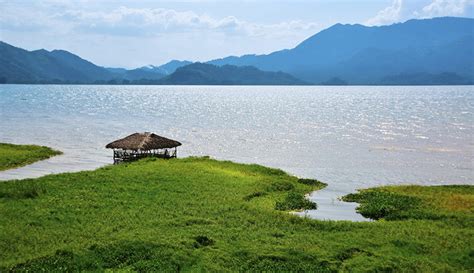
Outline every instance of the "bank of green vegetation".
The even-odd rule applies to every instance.
[[[0,183],[0,272],[17,271],[102,271],[108,269],[130,271],[292,271],[324,272],[347,271],[434,271],[469,272],[474,268],[473,187],[387,187],[360,192],[346,198],[361,202],[361,213],[381,220],[368,223],[317,221],[293,215],[287,211],[316,207],[303,197],[308,192],[322,188],[324,184],[314,180],[299,179],[277,169],[212,160],[208,158],[187,158],[172,160],[147,159],[128,164],[109,166],[93,171],[45,176],[41,178]],[[410,199],[408,208],[403,202],[406,198]]]
[[[0,171],[8,169],[20,167],[26,165],[33,163],[37,161],[46,159],[55,155],[61,154],[61,152],[52,149],[48,147],[43,146],[31,145],[19,145],[3,143],[0,143]]]
[[[423,220],[448,220],[454,224],[453,222],[470,224],[474,228],[474,187],[467,185],[439,186],[432,186],[428,187],[408,185],[409,186],[389,186],[370,189],[362,190],[355,194],[349,194],[343,198],[345,201],[361,203],[357,210],[364,216],[373,219],[398,220],[416,219]]]

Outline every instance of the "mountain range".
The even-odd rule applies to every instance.
[[[0,83],[11,83],[134,84],[221,84],[225,85],[252,84],[322,84],[326,85],[367,84],[371,85],[430,84],[474,84],[474,19],[467,18],[443,17],[438,18],[408,21],[387,26],[371,27],[356,24],[352,25],[337,24],[316,34],[302,42],[294,48],[278,51],[265,55],[245,55],[240,57],[232,56],[201,63],[193,63],[189,61],[172,61],[160,66],[148,66],[132,69],[100,67],[67,51],[61,50],[48,51],[43,49],[30,51],[15,47],[4,42],[0,42]]]
[[[466,18],[443,17],[438,18],[419,20],[413,20],[388,26],[374,27],[369,27],[361,25],[347,25],[337,24],[312,36],[292,49],[279,51],[266,55],[247,55],[240,57],[233,56],[221,59],[210,61],[210,63],[218,65],[230,64],[235,65],[251,65],[263,70],[272,71],[283,71],[291,74],[300,79],[313,83],[320,83],[336,77],[350,84],[380,84],[385,83],[406,84],[400,76],[395,82],[395,76],[404,75],[412,77],[422,74],[426,77],[443,73],[450,73],[463,82],[474,82],[474,19]]]
[[[283,72],[273,72],[263,71],[251,66],[239,66],[229,65],[217,66],[212,64],[198,63],[194,63],[179,68],[173,73],[161,79],[160,84],[177,85],[181,84],[186,85],[301,85],[308,84],[288,74]]]
[[[126,80],[132,81],[137,80],[157,80],[175,72],[177,68],[191,64],[193,62],[187,61],[173,60],[165,64],[158,66],[150,65],[130,70],[122,68],[107,68],[107,70],[115,74],[116,78],[118,74],[122,78]]]
[[[183,84],[194,85],[198,84],[215,85],[219,84],[226,85],[298,85],[307,84],[286,73],[280,72],[266,72],[250,66],[239,67],[231,65],[217,66],[212,64],[194,63],[187,61],[179,61],[175,60],[160,66],[147,66],[129,70],[122,68],[106,68],[98,66],[69,52],[61,50],[48,51],[44,50],[27,51],[0,41],[0,83],[9,83],[42,84],[50,83],[73,84]]]

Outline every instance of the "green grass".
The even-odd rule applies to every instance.
[[[46,159],[52,157],[52,156],[61,154],[61,152],[53,150],[49,148],[44,146],[30,145],[19,145],[3,143],[0,143],[0,171],[19,167],[33,163],[37,161]]]
[[[474,232],[472,228],[472,187],[458,187],[459,196],[450,201],[452,193],[430,187],[416,189],[420,204],[441,206],[440,217],[418,218],[405,217],[399,220],[364,223],[318,221],[292,215],[285,210],[297,210],[308,205],[302,196],[325,185],[316,181],[300,180],[281,171],[256,165],[247,165],[213,160],[208,158],[186,158],[173,160],[144,160],[137,162],[106,167],[93,171],[45,176],[41,178],[0,183],[0,272],[17,271],[93,271],[116,270],[145,272],[152,271],[237,271],[252,272],[271,271],[324,272],[353,271],[391,272],[395,271],[456,272],[470,272],[474,266]],[[410,194],[396,188],[385,190],[400,195]],[[459,216],[455,221],[450,217],[451,213]]]
[[[472,223],[474,227],[474,187],[467,185],[455,185],[451,186],[432,186],[428,187],[418,186],[389,186],[362,190],[357,193],[347,195],[343,199],[349,202],[357,202],[361,204],[357,209],[363,216],[375,219],[395,220],[414,219],[441,220],[446,219],[463,223]]]

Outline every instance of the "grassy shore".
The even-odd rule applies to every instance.
[[[278,170],[255,165],[246,165],[203,158],[186,158],[173,160],[157,160],[149,159],[127,164],[106,167],[93,171],[45,176],[41,178],[0,183],[0,271],[101,271],[106,269],[132,271],[320,271],[324,272],[345,271],[432,271],[470,272],[474,267],[473,194],[473,187],[419,187],[411,188],[387,187],[375,190],[391,196],[378,198],[364,192],[349,197],[362,203],[361,212],[374,211],[365,207],[382,203],[391,208],[375,216],[386,219],[370,223],[319,221],[293,216],[287,211],[315,207],[303,197],[305,193],[322,188],[324,184],[311,180],[302,180]],[[416,213],[403,214],[397,207],[405,203],[392,200],[404,199],[407,195],[418,200],[408,210],[429,211],[429,217],[421,217]],[[387,198],[392,201],[384,203]]]
[[[342,198],[346,201],[351,202],[357,202],[361,204],[357,210],[364,216],[374,219],[397,220],[413,219],[428,220],[441,220],[448,219],[452,222],[457,222],[469,224],[474,228],[474,187],[467,185],[439,186],[433,186],[427,187],[410,185],[412,186],[389,186],[370,189],[362,190],[355,194],[350,194]]]
[[[37,161],[46,159],[51,157],[55,155],[61,154],[61,152],[53,150],[50,148],[44,146],[30,145],[19,145],[3,143],[0,143],[0,171],[19,167],[33,163]]]

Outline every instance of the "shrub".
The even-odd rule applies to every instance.
[[[206,236],[201,236],[203,235],[195,237],[195,242],[193,244],[194,247],[196,248],[213,245],[216,242],[210,238]]]
[[[282,202],[277,202],[275,208],[278,210],[295,210],[312,209],[316,209],[317,207],[316,203],[307,200],[303,194],[294,191],[290,191]]]
[[[319,181],[315,179],[310,179],[300,178],[299,180],[298,178],[298,183],[304,184],[306,185],[315,186],[321,188],[328,186],[326,185],[328,184]]]
[[[379,219],[384,218],[388,220],[392,220],[406,218],[404,214],[407,210],[412,209],[419,205],[421,201],[417,198],[383,191],[364,191],[359,193],[346,195],[343,199],[344,201],[361,203],[357,210],[364,216],[373,219]]]

